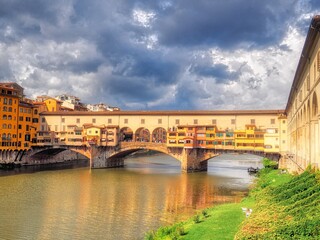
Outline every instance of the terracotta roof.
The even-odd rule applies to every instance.
[[[188,116],[223,115],[267,115],[284,114],[286,110],[211,110],[213,111],[205,110],[180,110],[158,111],[141,111],[120,111],[112,112],[114,111],[94,112],[77,111],[67,112],[60,111],[52,112],[42,112],[41,115],[54,116],[61,116],[59,115],[68,116],[117,116],[119,115],[124,116],[141,115],[154,115],[154,116],[158,115],[181,116],[181,115]]]

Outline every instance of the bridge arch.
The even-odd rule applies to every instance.
[[[122,141],[126,142],[130,142],[133,141],[133,132],[131,128],[129,127],[124,127],[120,129],[120,134],[119,139],[122,143]]]
[[[150,132],[147,128],[141,127],[137,129],[135,133],[135,141],[138,142],[150,142],[151,138]]]
[[[167,133],[165,129],[161,127],[157,127],[159,128],[154,129],[152,133],[152,142],[161,143],[166,143],[167,139]]]

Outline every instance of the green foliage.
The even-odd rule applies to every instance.
[[[277,169],[278,167],[278,162],[268,159],[269,158],[264,158],[262,162],[264,167],[264,168]]]
[[[243,224],[240,231],[236,235],[236,239],[319,239],[320,233],[320,188],[319,173],[315,173],[309,170],[295,177],[285,179],[286,177],[273,170],[261,174],[254,190],[256,201],[254,208],[254,214],[249,217]]]
[[[208,210],[206,209],[205,208],[202,212],[202,214],[205,218],[209,217]]]
[[[193,219],[194,223],[200,223],[201,222],[200,218],[200,214],[199,216],[198,214],[194,216]]]

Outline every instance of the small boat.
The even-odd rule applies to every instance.
[[[247,169],[248,173],[258,173],[260,169],[258,167],[256,168],[250,167]]]

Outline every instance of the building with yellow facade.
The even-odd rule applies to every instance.
[[[259,110],[249,111],[243,111],[130,111],[104,112],[45,112],[41,114],[41,119],[40,132],[38,132],[38,142],[41,146],[44,142],[55,144],[79,145],[94,144],[100,146],[116,146],[122,141],[150,142],[159,143],[166,143],[167,147],[174,148],[198,148],[222,150],[230,150],[273,153],[280,153],[286,151],[286,119],[283,111],[277,110]],[[71,129],[78,129],[78,134],[76,138],[69,135],[76,133]]]

